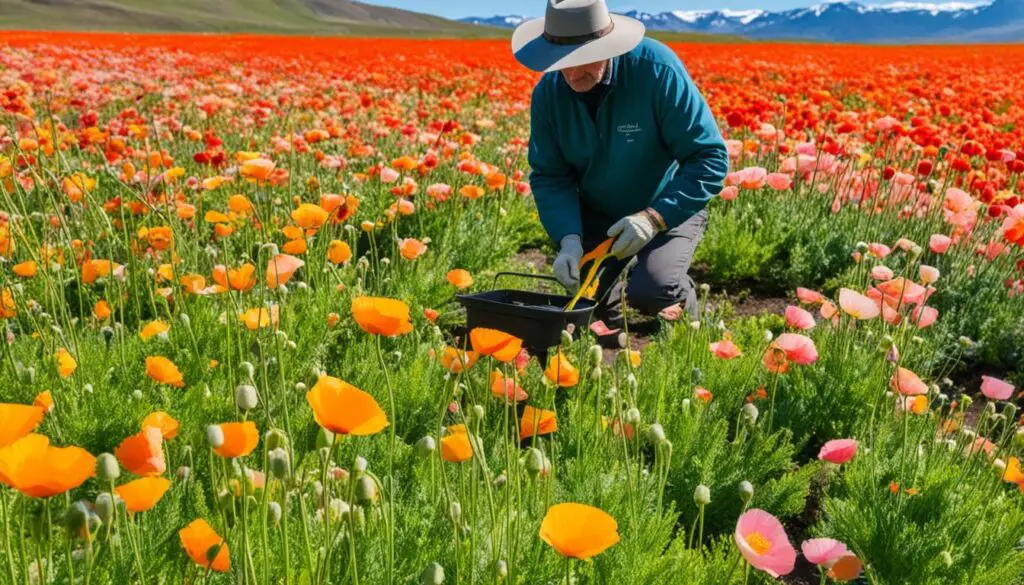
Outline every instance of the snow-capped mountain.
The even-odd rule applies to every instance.
[[[513,28],[529,18],[518,15],[507,15],[503,16],[499,15],[488,17],[471,17],[460,19],[463,22],[479,25],[503,28]]]
[[[656,13],[631,11],[626,14],[643,22],[650,30],[709,33],[725,33],[757,38],[802,38],[831,41],[862,42],[911,41],[952,42],[984,41],[989,42],[1024,41],[1024,0],[991,0],[987,2],[956,1],[935,3],[902,0],[885,4],[867,4],[852,0],[832,0],[811,7],[779,11],[749,10],[680,10]],[[527,18],[520,16],[463,19],[467,22],[512,28]]]

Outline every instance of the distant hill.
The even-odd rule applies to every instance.
[[[0,0],[0,28],[15,29],[219,32],[251,32],[313,34],[451,36],[484,36],[507,35],[507,31],[454,21],[430,15],[347,0]]]
[[[902,0],[881,4],[867,4],[852,0],[830,0],[810,7],[778,11],[756,10],[679,10],[656,13],[631,11],[626,14],[640,20],[652,31],[687,33],[720,33],[758,39],[806,39],[847,42],[1024,42],[1024,0],[954,1],[935,3]],[[466,18],[463,22],[499,27],[511,28],[526,19],[515,15]]]

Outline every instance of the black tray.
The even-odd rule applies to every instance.
[[[581,298],[573,310],[565,312],[564,308],[573,298],[568,296],[509,289],[497,289],[492,291],[456,296],[456,300],[467,310],[467,331],[479,327],[495,329],[519,337],[530,354],[538,356],[545,366],[548,349],[560,343],[561,332],[571,323],[578,331],[588,326],[597,303],[592,300]],[[495,287],[500,276],[513,276],[549,280],[556,280],[551,276],[514,272],[500,272],[495,277]]]

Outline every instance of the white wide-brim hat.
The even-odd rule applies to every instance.
[[[645,27],[640,21],[629,17],[609,13],[604,0],[548,0],[545,17],[526,21],[516,28],[512,37],[512,50],[516,59],[527,68],[540,72],[554,71],[609,59],[629,52],[639,44],[644,37]]]

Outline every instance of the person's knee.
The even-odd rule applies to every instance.
[[[657,311],[679,300],[681,293],[681,284],[679,276],[666,271],[652,270],[647,266],[638,266],[631,275],[626,290],[626,296],[630,305],[640,310],[647,312]]]

